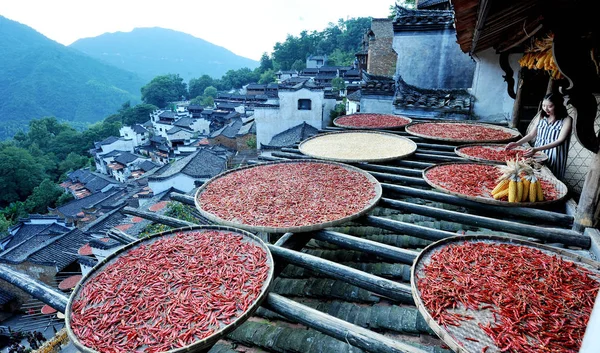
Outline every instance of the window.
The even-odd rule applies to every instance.
[[[299,99],[298,102],[298,110],[311,110],[311,100],[309,99]]]

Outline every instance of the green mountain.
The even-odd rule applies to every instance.
[[[224,48],[188,34],[168,29],[155,27],[151,28],[137,28],[130,32],[106,33],[97,37],[80,39],[69,46],[77,49],[93,57],[120,68],[134,72],[147,80],[151,79],[159,75],[170,74],[179,74],[186,82],[193,78],[197,78],[205,74],[217,79],[221,78],[228,70],[235,70],[246,67],[252,69],[258,66],[259,62],[239,56]]]
[[[148,82],[133,73],[111,66],[74,49],[66,47],[51,40],[27,26],[0,16],[0,140],[12,137],[18,130],[26,128],[29,120],[49,116],[53,116],[60,120],[74,122],[74,127],[101,120],[114,113],[128,100],[133,104],[140,101],[140,88]]]

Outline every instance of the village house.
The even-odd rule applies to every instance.
[[[67,179],[59,185],[67,192],[71,193],[75,199],[80,199],[88,196],[94,192],[105,191],[119,184],[115,182],[117,181],[99,173],[92,172],[87,169],[79,169],[67,174]]]
[[[319,130],[311,125],[305,122],[300,124],[275,135],[268,144],[261,144],[260,149],[268,150],[269,149],[279,149],[283,147],[288,147],[292,146],[297,143],[317,134]]]
[[[325,55],[310,55],[306,60],[306,68],[319,68],[327,65],[327,56]]]
[[[235,117],[226,125],[222,128],[213,132],[208,137],[209,145],[221,145],[234,150],[239,151],[251,149],[255,147],[249,146],[249,142],[256,139],[256,131],[253,117],[243,119],[242,117]]]
[[[197,187],[210,178],[226,170],[227,162],[227,157],[219,154],[207,148],[202,148],[192,154],[162,168],[148,178],[148,184],[150,188],[155,194],[159,194],[171,188],[178,190],[181,192],[186,193]]]
[[[298,77],[298,72],[295,70],[279,70],[276,74],[277,79],[277,83],[280,83],[290,78],[294,77]]]
[[[335,98],[326,97],[322,87],[309,80],[306,80],[293,86],[280,85],[279,90],[279,106],[254,107],[254,116],[256,123],[256,136],[257,146],[268,145],[273,137],[277,134],[305,122],[316,128],[323,128],[331,125],[330,112],[334,109],[336,102]]]
[[[146,144],[150,136],[150,132],[146,128],[139,124],[135,124],[132,126],[124,126],[119,130],[120,136],[128,140],[132,140],[135,147]]]

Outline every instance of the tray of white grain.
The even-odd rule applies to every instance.
[[[298,148],[302,154],[318,159],[342,162],[380,162],[409,157],[416,151],[417,145],[409,139],[395,134],[373,131],[353,130],[319,134],[309,138],[301,142]]]

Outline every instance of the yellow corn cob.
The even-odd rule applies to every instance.
[[[536,197],[538,201],[544,201],[544,197],[543,192],[540,181],[538,181],[537,184],[537,193]]]
[[[493,195],[493,198],[497,200],[501,199],[507,196],[508,196],[509,190],[508,188],[505,189],[501,191],[500,191]]]
[[[519,202],[522,200],[523,192],[523,181],[522,183],[521,179],[518,179],[516,183],[517,189],[517,195],[515,199],[515,202]]]
[[[529,194],[529,202],[536,202],[537,190],[537,179],[533,178],[532,179],[530,183]]]
[[[525,178],[522,178],[523,186],[523,194],[521,200],[523,202],[529,201],[528,200],[530,185],[530,181],[527,177],[523,177]]]
[[[507,179],[505,179],[498,183],[496,187],[491,191],[491,194],[494,195],[497,193],[506,189],[508,189],[509,180]]]
[[[509,189],[508,197],[508,201],[511,202],[516,202],[517,190],[517,182],[513,179],[512,178],[509,182],[509,186],[508,191]]]

